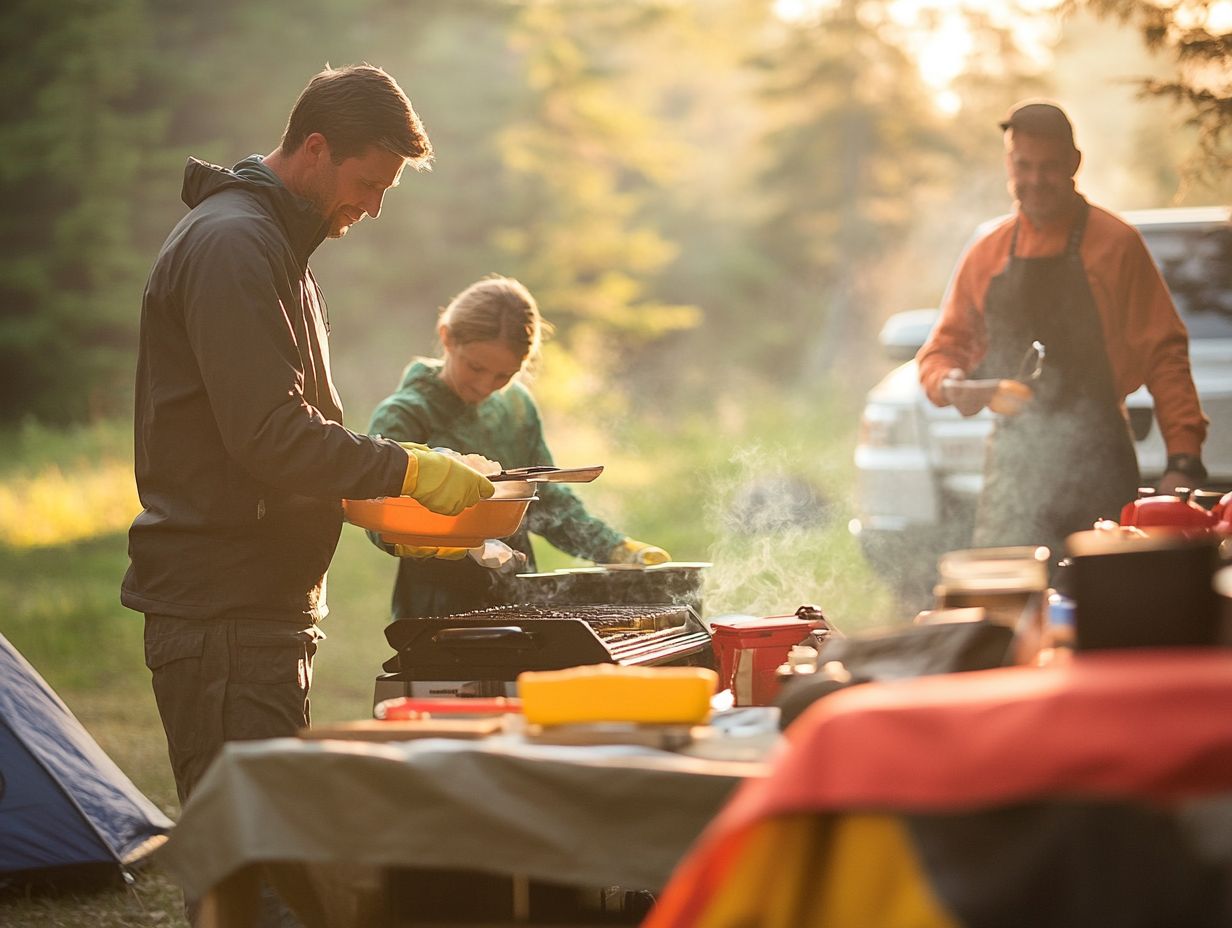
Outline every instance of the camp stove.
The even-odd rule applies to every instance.
[[[709,634],[695,611],[688,605],[654,604],[574,604],[566,605],[507,605],[446,616],[398,619],[386,628],[386,638],[397,654],[385,662],[376,682],[375,701],[404,696],[516,696],[516,678],[520,672],[564,669],[581,665],[611,663],[626,666],[714,666]]]

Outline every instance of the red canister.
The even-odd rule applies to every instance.
[[[1212,531],[1221,517],[1217,513],[1208,511],[1191,500],[1187,491],[1179,495],[1150,496],[1132,501],[1125,506],[1121,514],[1121,525],[1137,528],[1149,534],[1174,533],[1189,537],[1199,537]]]
[[[791,647],[804,641],[817,624],[795,617],[777,617],[761,618],[740,616],[711,622],[712,643],[719,665],[720,687],[732,689],[735,706],[764,706],[772,704],[780,686],[774,673],[786,659]]]

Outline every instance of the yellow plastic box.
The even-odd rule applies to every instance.
[[[586,723],[621,722],[660,724],[697,724],[706,721],[710,710],[710,699],[717,687],[718,675],[712,669],[693,667],[625,667],[613,664],[600,664],[555,671],[527,671],[517,677],[518,691],[526,721],[531,724],[545,726]]]

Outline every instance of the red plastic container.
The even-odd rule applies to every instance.
[[[397,697],[382,701],[374,707],[374,718],[385,721],[406,721],[432,718],[436,716],[488,716],[522,712],[521,699],[502,697],[469,697],[465,698],[449,697]]]
[[[799,644],[807,638],[816,623],[793,617],[750,618],[711,622],[712,643],[719,665],[720,687],[732,689],[736,706],[764,706],[772,704],[779,687],[774,671],[786,660],[792,646]]]
[[[1162,495],[1143,498],[1132,501],[1123,508],[1120,521],[1121,525],[1139,528],[1149,534],[1175,533],[1187,536],[1200,536],[1213,530],[1220,518],[1219,514],[1206,510],[1189,499],[1171,495]]]

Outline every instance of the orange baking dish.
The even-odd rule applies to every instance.
[[[368,500],[343,500],[344,517],[348,522],[379,533],[387,543],[425,546],[474,547],[481,544],[487,539],[508,537],[518,530],[530,504],[535,498],[533,490],[524,484],[518,485],[527,489],[526,495],[511,497],[502,492],[496,497],[480,501],[455,516],[442,515],[432,512],[410,497],[387,497]]]

